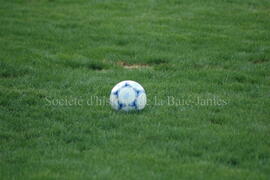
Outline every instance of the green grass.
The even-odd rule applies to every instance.
[[[115,0],[0,0],[0,165],[0,179],[232,179],[268,179],[270,175],[270,33],[270,2],[266,0],[178,0],[139,0],[133,1]],[[143,85],[147,93],[149,105],[142,112],[134,113],[115,112],[107,104],[103,106],[86,104],[86,100],[95,96],[108,98],[111,88],[118,82],[127,79],[135,80]],[[155,104],[155,98],[166,101],[167,96],[172,96],[178,99],[192,101],[217,98],[224,101],[223,105],[181,105]],[[49,105],[48,101],[81,98],[84,104],[71,106]],[[147,66],[137,69],[127,69],[120,66],[119,62]]]

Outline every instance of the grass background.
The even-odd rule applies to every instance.
[[[270,32],[270,2],[266,0],[204,0],[138,0],[134,1],[114,0],[0,0],[0,148],[0,179],[185,179],[268,179],[270,175],[270,95]],[[111,89],[118,82],[127,79],[135,80],[143,85],[148,95],[149,104],[144,111],[137,113],[121,113],[113,111],[109,106],[56,106],[48,105],[48,100],[80,98],[85,100],[93,96],[108,97]],[[155,96],[161,99],[171,96],[182,99],[210,98],[217,97],[228,102],[223,106],[200,105],[158,106],[153,103]],[[126,69],[118,63],[145,65],[149,66],[135,69]]]

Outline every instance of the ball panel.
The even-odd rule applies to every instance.
[[[136,98],[136,94],[137,94],[134,90],[133,88],[129,87],[123,87],[125,88],[121,88],[119,91],[118,98],[119,102],[127,106],[128,105],[132,103]]]
[[[113,109],[118,110],[119,109],[119,105],[117,95],[116,95],[112,93],[111,92],[110,99],[110,103]]]
[[[123,81],[119,83],[114,86],[111,92],[111,93],[115,93],[117,91],[121,88],[124,87],[125,83],[124,81]]]
[[[141,91],[144,91],[144,88],[138,83],[137,82],[128,80],[127,82],[126,80],[127,83],[131,85],[134,89]]]
[[[140,110],[144,108],[147,102],[146,98],[146,94],[143,92],[144,93],[140,93],[138,97],[136,99],[137,109]]]

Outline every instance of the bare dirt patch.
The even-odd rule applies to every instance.
[[[269,62],[269,60],[267,59],[262,58],[264,59],[258,59],[253,61],[253,64],[261,64]]]
[[[150,68],[151,66],[147,64],[129,64],[125,62],[121,61],[120,60],[117,64],[122,67],[126,69],[137,69]]]

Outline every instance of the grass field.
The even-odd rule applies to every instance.
[[[138,0],[134,1],[112,0],[0,0],[0,179],[169,179],[269,179],[270,173],[270,0]],[[134,80],[143,85],[147,93],[148,105],[142,112],[126,113],[113,111],[108,104],[102,101],[109,98],[111,88],[117,83],[127,79]],[[81,104],[76,104],[77,99],[81,99]]]

